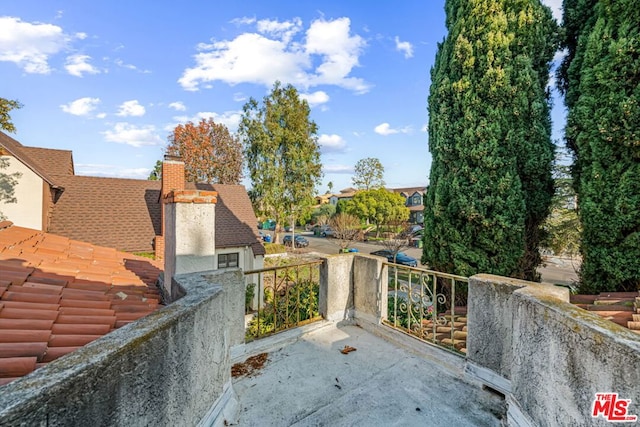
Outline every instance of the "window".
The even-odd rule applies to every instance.
[[[230,253],[226,254],[219,254],[218,257],[218,268],[223,268],[238,267],[239,255],[238,253]]]
[[[416,194],[412,196],[412,205],[415,206],[422,204],[421,196],[417,194]]]

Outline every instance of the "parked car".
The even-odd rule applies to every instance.
[[[322,228],[321,227],[320,235],[323,237],[331,237],[335,235],[334,230],[327,226],[326,226]]]
[[[297,235],[295,237],[295,247],[297,248],[302,247],[306,247],[309,245],[309,241],[305,238],[303,236]],[[290,235],[285,235],[283,239],[283,244],[286,246],[292,246],[292,236]]]
[[[410,256],[409,256],[402,252],[398,252],[395,258],[395,263],[398,264],[407,266],[412,267],[417,267],[418,263],[416,259]],[[394,263],[394,256],[392,251],[388,250],[379,250],[371,253],[371,255],[379,256],[387,258],[387,262]]]

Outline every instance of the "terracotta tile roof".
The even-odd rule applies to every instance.
[[[257,225],[257,220],[250,200],[244,186],[227,184],[197,184],[196,187],[201,190],[210,190],[218,192],[218,198],[215,214],[215,244],[216,248],[251,246],[254,255],[265,255],[265,249],[260,240]],[[187,184],[188,188],[194,184]]]
[[[66,188],[53,208],[49,231],[62,236],[120,250],[132,252],[153,250],[152,242],[155,236],[161,234],[161,205],[159,201],[161,186],[160,181],[78,176],[62,176],[56,175],[56,179]]]
[[[591,311],[611,321],[640,334],[640,291],[638,292],[604,292],[597,295],[572,295],[569,301],[586,310]]]
[[[50,172],[42,166],[47,166],[41,164],[35,159],[31,157],[32,151],[29,150],[17,141],[6,134],[0,131],[0,148],[4,148],[11,155],[19,160],[51,186],[58,189],[62,187],[52,176]],[[35,155],[38,156],[39,153]]]
[[[55,175],[74,175],[74,170],[72,154],[71,150],[64,150],[33,147],[28,147],[22,146],[23,150],[27,153],[29,157],[37,162],[41,168],[51,175],[53,175],[55,180]]]
[[[160,303],[160,296],[155,284],[160,272],[159,265],[151,260],[32,229],[14,226],[8,221],[0,224],[0,386],[27,374],[41,366],[86,344],[157,309]]]

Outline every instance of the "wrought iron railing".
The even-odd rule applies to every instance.
[[[395,328],[408,333],[420,339],[437,345],[453,351],[459,354],[466,354],[467,326],[466,312],[467,302],[468,278],[424,269],[407,267],[394,264],[384,263],[388,268],[389,278],[388,301],[388,311],[385,323]]]
[[[255,281],[247,287],[254,289],[255,297],[247,301],[247,311],[250,317],[246,325],[246,342],[291,328],[304,325],[321,319],[318,302],[319,296],[319,282],[321,261],[313,261],[298,264],[273,267],[258,270],[246,271],[245,275],[250,277],[249,281]]]

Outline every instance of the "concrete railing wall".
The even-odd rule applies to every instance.
[[[620,399],[630,399],[629,415],[640,415],[640,336],[597,315],[570,304],[568,290],[558,287],[514,280],[496,276],[480,275],[470,278],[468,317],[468,372],[505,393],[509,404],[508,420],[510,425],[556,426],[561,425],[609,425],[603,418],[591,418],[592,408],[596,393],[618,393]]]
[[[0,425],[172,425],[223,424],[225,419],[235,421],[235,400],[230,377],[230,347],[239,341],[238,332],[243,336],[242,312],[244,303],[244,281],[240,270],[222,273],[214,272],[177,276],[176,280],[183,288],[185,296],[164,308],[107,335],[37,370],[33,373],[2,387],[0,402]]]

